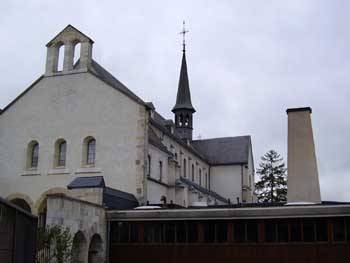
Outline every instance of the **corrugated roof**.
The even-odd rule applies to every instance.
[[[250,136],[238,136],[236,137],[231,137],[217,138],[201,140],[196,140],[192,141],[193,146],[206,157],[206,158],[211,165],[216,165],[239,164],[244,164],[248,163],[249,154],[249,150],[251,146],[251,140]]]

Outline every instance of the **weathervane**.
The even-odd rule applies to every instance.
[[[185,34],[189,32],[190,31],[186,30],[185,25],[185,21],[183,21],[183,30],[178,34],[182,34],[183,36],[183,52],[185,52],[185,45],[186,47],[185,38]]]

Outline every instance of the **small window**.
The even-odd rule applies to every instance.
[[[333,222],[333,240],[336,241],[345,241],[345,224],[344,219],[340,218],[342,219],[335,219]]]
[[[305,220],[303,223],[303,237],[304,235],[303,241],[306,242],[314,242],[315,240],[315,235],[314,222],[311,220]]]
[[[218,222],[216,226],[216,236],[217,242],[221,243],[226,242],[227,242],[227,232],[228,230],[227,226],[227,222],[223,221],[224,222]]]
[[[194,176],[195,178],[194,172],[195,174],[194,165],[193,163],[192,166],[192,181],[194,181]]]
[[[319,242],[324,242],[328,241],[328,227],[327,220],[318,219],[316,222],[316,240]]]
[[[175,241],[175,224],[173,223],[166,223],[164,226],[164,234],[165,236],[164,241],[168,243],[174,243]]]
[[[234,241],[237,242],[244,242],[245,240],[245,224],[242,222],[234,222],[234,231],[233,229],[234,235]]]
[[[136,223],[131,223],[130,226],[130,242],[134,243],[135,242],[139,242],[139,225]]]
[[[36,141],[32,141],[28,144],[27,149],[26,167],[26,168],[30,168],[35,169],[38,167],[39,155],[39,143]]]
[[[186,231],[186,226],[185,222],[177,222],[176,225],[176,242],[181,243],[182,243],[186,242],[187,238]]]
[[[292,221],[290,224],[290,235],[291,233],[290,241],[294,242],[298,242],[301,241],[301,223],[298,221]]]
[[[197,242],[198,240],[198,226],[196,222],[189,222],[188,225],[188,242],[193,243],[193,242]]]
[[[278,241],[281,242],[288,242],[288,234],[289,236],[288,229],[288,223],[283,222],[279,222],[277,226],[278,228]]]
[[[57,140],[54,147],[55,147],[54,162],[54,167],[62,167],[66,166],[66,151],[67,145],[65,140],[64,139],[61,139]]]
[[[258,224],[255,222],[248,222],[246,223],[247,233],[247,242],[257,242],[258,240]]]
[[[88,137],[84,139],[83,146],[83,165],[94,166],[96,161],[96,140],[92,137]]]
[[[148,174],[147,174],[150,178],[151,174],[151,155],[148,155]]]
[[[163,174],[163,165],[162,161],[159,161],[159,180],[162,180]]]
[[[204,235],[204,242],[209,243],[214,242],[215,240],[215,223],[211,221],[207,221],[202,223]]]
[[[266,242],[275,242],[276,240],[276,227],[275,223],[271,222],[266,222],[265,225],[265,238]]]
[[[36,168],[38,166],[39,152],[39,144],[37,143],[33,145],[31,159],[31,167]]]
[[[202,185],[202,172],[200,168],[199,169],[199,185]]]
[[[186,178],[186,159],[184,159],[183,162],[183,177]]]
[[[205,177],[205,188],[208,188],[208,175],[206,172]]]

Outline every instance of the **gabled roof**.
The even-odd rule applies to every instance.
[[[103,188],[105,187],[105,183],[103,177],[104,176],[89,176],[87,177],[78,177],[73,180],[67,187],[68,189],[87,188]]]
[[[250,136],[239,136],[237,137],[229,137],[219,138],[200,140],[196,140],[192,141],[193,146],[206,157],[210,165],[247,164],[249,160],[249,153],[251,146],[251,140]]]
[[[50,41],[45,45],[48,47],[49,47],[59,39],[62,35],[68,31],[72,32],[72,31],[77,34],[83,38],[87,40],[91,43],[94,43],[94,41],[89,37],[77,29],[73,26],[69,24],[61,31]]]
[[[135,94],[123,84],[118,80],[110,73],[95,61],[93,60],[92,59],[92,64],[89,70],[89,72],[108,84],[114,88],[118,90],[130,98],[139,103],[148,107],[150,107],[150,104],[145,102]]]
[[[183,52],[182,61],[179,80],[178,87],[176,103],[172,110],[174,112],[178,110],[185,109],[190,110],[195,113],[195,110],[191,102],[191,97],[188,78],[187,67],[185,52],[184,50]]]

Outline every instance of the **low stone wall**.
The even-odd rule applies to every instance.
[[[63,194],[53,194],[47,196],[47,225],[53,225],[57,224],[69,227],[74,237],[79,236],[80,248],[79,254],[80,262],[104,262],[106,253],[106,229],[105,210],[103,206],[85,201],[69,197]],[[97,239],[99,244],[95,245]]]

